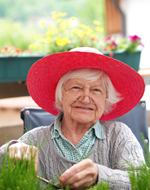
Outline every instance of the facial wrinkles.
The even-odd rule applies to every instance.
[[[98,81],[92,82],[88,82],[87,80],[83,79],[70,79],[66,82],[65,87],[65,89],[69,90],[70,89],[75,86],[77,86],[83,89],[83,97],[88,97],[92,100],[93,95],[90,94],[90,90],[94,89],[98,89],[102,91],[102,95],[105,99],[106,95],[106,89],[103,84],[101,79],[96,80]],[[77,99],[79,98],[78,96]]]
[[[101,87],[100,88],[104,94],[105,97],[106,97],[106,90],[103,85],[101,79],[99,79],[99,80],[95,82],[91,82],[91,83],[83,79],[76,79],[76,81],[72,80],[68,81],[68,87],[73,85],[76,84],[83,87],[84,89],[82,98],[81,96],[76,99],[79,100],[74,102],[73,101],[72,106],[79,108],[90,110],[92,111],[93,110],[98,110],[98,112],[101,110],[102,109],[98,109],[104,106],[104,102],[106,101],[103,101],[105,98],[102,98],[101,101],[99,97],[92,98],[94,97],[91,98],[89,94],[90,88],[97,88]],[[97,101],[95,101],[97,98],[99,100]],[[98,106],[97,103],[97,102],[98,102]],[[98,114],[100,113],[98,113],[96,113]]]
[[[97,122],[102,115],[104,111],[105,107],[106,95],[106,90],[103,85],[101,79],[98,79],[98,80],[94,82],[90,82],[84,79],[69,79],[64,85],[63,91],[63,95],[62,108],[63,108],[64,114],[68,121],[71,119],[78,122],[80,121],[84,123],[87,121],[87,124],[89,121],[91,126],[92,125]],[[81,88],[83,88],[83,94],[87,96],[83,96],[78,97],[75,95],[72,99],[72,94],[67,93],[67,89],[68,89],[73,86],[71,85],[76,86],[81,85]],[[93,88],[95,89],[96,87],[96,90],[99,86],[102,91],[103,91],[104,97],[96,97],[91,96],[90,98],[89,90]]]

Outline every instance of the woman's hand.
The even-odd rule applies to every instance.
[[[88,188],[96,183],[98,175],[98,169],[96,165],[96,164],[93,163],[92,160],[88,159],[85,159],[80,162],[74,165],[63,173],[60,177],[59,180],[60,180],[59,185],[64,187],[68,185],[70,189],[83,189]]]
[[[15,160],[16,162],[16,160],[19,161],[23,159],[25,159],[30,162],[32,157],[33,159],[34,157],[35,163],[35,172],[38,172],[38,148],[34,146],[31,146],[24,143],[17,143],[10,145],[8,149],[9,151],[9,156],[10,158],[14,158]]]

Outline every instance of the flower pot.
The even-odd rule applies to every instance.
[[[27,56],[9,57],[0,57],[0,83],[13,82],[22,81],[26,81],[27,75],[30,68],[35,62],[46,55],[40,55],[36,56]],[[113,58],[121,61],[128,65],[137,71],[139,70],[140,59],[141,51],[138,51],[132,54],[130,54],[126,52],[119,52],[115,51],[117,52],[113,52],[114,54]],[[109,53],[104,53],[104,55],[109,56]]]
[[[0,57],[0,83],[10,82],[25,81],[26,81],[27,75],[30,68],[33,64],[35,62],[44,56],[40,55],[38,56],[27,56],[9,57]]]
[[[135,70],[138,71],[139,69],[140,61],[141,51],[138,51],[132,54],[130,54],[127,52],[118,52],[120,51],[116,52],[118,51],[112,53],[114,54],[112,58],[119,60],[131,67]],[[104,55],[109,56],[109,53],[104,53]]]

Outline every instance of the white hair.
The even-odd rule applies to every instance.
[[[100,77],[102,80],[102,82],[105,88],[106,88],[107,94],[106,104],[106,108],[104,112],[106,114],[112,110],[115,104],[121,100],[122,98],[120,93],[116,91],[116,90],[113,85],[110,79],[106,73],[99,69],[89,68],[85,68],[81,69],[76,69],[68,72],[61,77],[57,85],[55,95],[55,106],[59,111],[63,111],[62,106],[60,106],[60,103],[62,103],[63,94],[62,96],[63,85],[66,84],[64,83],[70,79],[77,78],[81,78],[86,80],[90,82],[93,82],[99,79]]]

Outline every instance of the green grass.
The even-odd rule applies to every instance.
[[[27,163],[26,160],[18,161],[14,164],[14,159],[10,159],[5,156],[2,166],[0,166],[0,189],[3,190],[30,190],[28,189],[35,190],[40,190],[40,183],[37,179],[34,167],[34,161],[32,158],[30,163]]]
[[[41,180],[37,178],[37,175],[35,171],[34,164],[34,158],[31,159],[31,162],[27,162],[26,160],[18,161],[14,161],[14,159],[10,159],[6,153],[5,159],[4,157],[3,163],[4,164],[0,165],[0,190],[54,190],[58,189],[57,187],[53,186],[54,183],[56,178],[59,178],[59,177],[63,171],[59,174],[57,175],[55,179],[52,180],[51,180],[49,184],[45,185],[41,185]],[[90,188],[90,190],[107,190],[109,189],[109,185],[110,184],[101,182],[101,183]],[[64,188],[65,190],[69,190],[69,188],[68,186]]]
[[[31,162],[27,162],[24,158],[20,161],[14,161],[16,160],[8,158],[8,153],[6,153],[5,157],[3,160],[2,165],[0,165],[0,190],[56,190],[59,188],[57,183],[56,185],[56,180],[58,180],[60,176],[68,167],[67,165],[58,175],[56,175],[54,179],[50,180],[48,184],[42,183],[41,179],[37,178],[37,174],[35,171],[34,162],[34,158],[31,158]],[[147,153],[145,157],[146,163],[141,163],[140,167],[138,169],[133,166],[135,165],[130,164],[131,167],[128,170],[130,180],[132,188],[132,190],[150,190],[150,156],[149,150],[146,144],[147,143],[144,143],[146,150]],[[100,183],[88,189],[93,190],[110,190],[109,183],[104,183],[102,180]],[[65,186],[67,187],[61,189],[68,190],[69,190],[69,186]],[[43,144],[44,143],[42,143],[39,148],[40,149]],[[85,153],[84,153],[82,158],[83,158]],[[44,176],[39,176],[42,177]]]
[[[59,188],[52,186],[56,183],[55,182],[64,171],[66,168],[59,174],[46,185],[41,185],[41,180],[37,178],[37,175],[35,171],[34,164],[34,158],[33,160],[32,158],[30,163],[25,160],[19,161],[14,161],[14,159],[8,159],[6,154],[2,165],[0,165],[0,190],[55,190]],[[137,169],[132,165],[128,171],[130,180],[131,182],[132,190],[150,190],[150,172],[149,167],[146,166],[150,163],[150,154],[148,154],[147,159],[147,164],[142,164],[141,162],[141,166]],[[101,182],[98,184],[88,189],[92,190],[106,190],[110,189],[108,183]],[[68,186],[63,189],[68,190],[70,190]]]
[[[131,184],[132,188],[132,190],[150,190],[150,155],[149,150],[146,143],[145,143],[143,135],[141,135],[143,140],[144,146],[145,146],[146,152],[145,158],[146,164],[142,163],[141,164],[139,168],[137,169],[135,169],[134,165],[131,164],[131,168],[128,171]]]
[[[130,171],[129,172],[130,179],[132,188],[132,190],[150,190],[150,171],[148,167],[147,168],[146,164],[142,164],[140,168],[136,170],[134,167],[135,166],[132,166]]]

